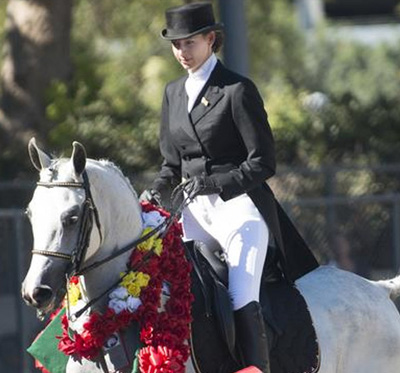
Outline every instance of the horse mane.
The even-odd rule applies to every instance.
[[[91,172],[98,173],[97,168],[104,168],[113,172],[121,179],[124,181],[128,188],[137,199],[138,196],[136,191],[133,187],[128,177],[126,177],[120,168],[113,162],[109,160],[105,159],[101,159],[95,160],[96,159],[87,158],[86,168]],[[59,168],[70,161],[70,159],[62,156],[56,158],[52,158],[50,166],[42,171],[43,175],[47,180],[45,181],[51,181],[57,178]]]
[[[118,166],[113,162],[109,160],[105,159],[93,160],[95,159],[87,159],[87,168],[91,169],[90,165],[95,164],[99,164],[100,166],[110,170],[115,173],[125,182],[127,186],[136,198],[138,197],[136,190],[133,187],[128,177],[126,177],[122,171],[119,166]],[[95,170],[95,168],[92,169]]]

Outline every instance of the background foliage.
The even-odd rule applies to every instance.
[[[49,135],[50,145],[57,149],[69,150],[72,140],[76,139],[84,143],[91,157],[108,157],[116,162],[128,172],[132,172],[149,169],[159,163],[158,146],[158,121],[164,84],[178,75],[178,68],[170,56],[169,46],[159,40],[158,35],[164,23],[164,16],[158,3],[122,0],[117,8],[114,1],[106,0],[99,2],[81,0],[76,4],[75,11],[73,33],[73,53],[76,69],[72,85],[56,82],[49,91],[49,104],[46,112],[56,125]],[[179,1],[166,1],[165,6],[178,5]]]
[[[400,45],[368,45],[333,37],[329,25],[322,26],[318,33],[310,37],[300,30],[291,0],[253,0],[246,3],[251,70],[250,74],[263,95],[277,142],[278,161],[284,165],[311,166],[338,163],[376,164],[399,161],[400,119]],[[128,173],[157,169],[160,161],[158,151],[158,137],[159,115],[163,90],[166,82],[183,73],[171,55],[169,44],[157,37],[164,24],[164,8],[183,3],[177,0],[166,0],[162,3],[127,0],[120,0],[116,8],[114,0],[79,0],[75,2],[72,49],[74,65],[73,79],[68,83],[54,82],[48,90],[46,114],[53,124],[51,131],[45,135],[48,147],[69,154],[72,140],[84,142],[91,157],[107,157],[115,161]],[[4,22],[4,1],[0,6],[0,22]]]

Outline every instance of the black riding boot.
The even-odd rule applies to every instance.
[[[235,322],[237,339],[245,368],[252,365],[258,368],[264,373],[270,373],[269,354],[269,346],[266,327],[263,317],[260,304],[255,301],[253,301],[235,312]]]

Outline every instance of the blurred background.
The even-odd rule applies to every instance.
[[[337,266],[373,279],[391,276],[397,273],[400,265],[400,0],[214,0],[214,10],[225,25],[226,43],[220,57],[228,67],[252,78],[262,94],[277,144],[278,172],[270,183],[277,196],[321,262]],[[29,162],[26,144],[33,135],[45,149],[58,155],[70,155],[72,141],[77,140],[84,144],[90,158],[107,158],[118,164],[139,192],[149,184],[159,166],[158,133],[161,100],[165,83],[184,73],[173,59],[169,43],[160,39],[159,32],[164,26],[164,12],[167,7],[183,4],[182,0],[145,1],[138,0],[9,0],[0,2],[0,43],[2,47],[0,88],[0,372],[33,372],[33,361],[24,350],[43,326],[35,318],[35,312],[22,303],[19,289],[29,264],[32,238],[29,224],[23,212],[31,196],[37,176]]]

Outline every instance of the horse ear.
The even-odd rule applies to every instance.
[[[71,158],[72,163],[75,171],[77,175],[81,175],[83,172],[85,168],[86,164],[86,158],[87,158],[85,149],[83,145],[78,142],[74,141],[72,145],[73,145],[73,152]]]
[[[28,149],[30,159],[34,167],[39,171],[50,166],[51,162],[51,157],[48,155],[38,147],[36,143],[36,139],[33,137],[29,140]]]

